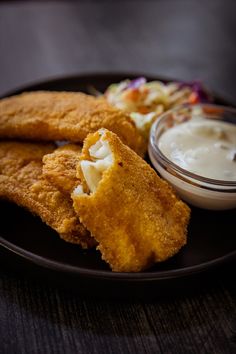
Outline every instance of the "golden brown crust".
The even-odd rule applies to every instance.
[[[116,133],[124,143],[128,145],[140,155],[144,154],[146,147],[142,138],[131,119],[123,112],[109,105],[104,98],[97,98],[82,93],[72,92],[55,92],[39,91],[25,93],[0,100],[0,137],[9,138],[18,138],[44,140],[66,140],[74,142],[82,142],[86,138],[87,134],[93,132],[102,127],[106,128]]]
[[[72,207],[71,199],[60,192],[48,181],[41,179],[42,173],[42,157],[47,153],[52,153],[55,148],[54,144],[36,144],[13,142],[0,142],[0,197],[14,202],[21,206],[25,207],[34,213],[40,216],[42,220],[58,232],[61,238],[68,242],[77,243],[86,248],[94,245],[95,241],[79,221]]]
[[[79,182],[76,176],[76,167],[79,161],[79,157],[82,149],[81,146],[74,144],[69,144],[58,148],[50,154],[45,155],[43,158],[43,176],[59,189],[61,191],[66,194],[70,195],[73,190]]]
[[[110,264],[112,270],[123,272],[136,272],[147,268],[156,262],[163,261],[177,253],[186,242],[187,226],[190,215],[190,209],[186,204],[179,200],[168,183],[161,179],[151,167],[130,149],[122,143],[116,135],[106,130],[105,138],[108,142],[113,153],[114,163],[103,175],[102,179],[99,183],[97,189],[93,194],[73,195],[74,207],[81,221],[96,239],[103,259]],[[88,150],[99,138],[99,132],[89,135],[85,141],[80,160],[90,159]],[[79,165],[77,171],[79,178],[85,183]]]

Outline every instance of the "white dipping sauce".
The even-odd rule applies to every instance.
[[[166,157],[177,165],[184,169],[201,176],[214,179],[228,181],[236,181],[236,126],[232,124],[214,120],[199,118],[193,118],[192,120],[172,127],[162,134],[159,141],[159,148]]]

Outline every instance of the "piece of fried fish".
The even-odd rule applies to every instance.
[[[28,209],[33,213],[40,216],[43,221],[59,233],[60,237],[66,241],[73,243],[80,244],[84,249],[95,245],[95,241],[90,234],[80,222],[73,209],[72,202],[69,196],[67,197],[63,194],[54,186],[46,180],[42,179],[42,159],[45,154],[52,153],[55,148],[54,144],[39,144],[16,142],[0,142],[0,198],[7,199],[16,203]]]
[[[74,190],[72,194],[75,209],[81,221],[98,242],[98,247],[104,260],[108,262],[113,271],[124,272],[136,272],[148,268],[156,262],[163,261],[177,253],[186,242],[187,228],[190,215],[190,208],[178,198],[168,183],[161,179],[151,167],[134,152],[125,145],[121,141],[113,132],[102,129],[86,138],[77,168],[77,177],[82,181]]]
[[[35,140],[45,140],[49,141],[60,140],[66,140],[74,142],[82,142],[86,138],[87,134],[93,132],[102,127],[106,128],[114,132],[120,137],[123,142],[129,146],[140,155],[143,156],[146,149],[145,142],[132,121],[128,115],[108,104],[104,98],[98,98],[78,92],[61,92],[37,91],[35,92],[28,92],[0,100],[0,137],[5,138],[19,138]]]
[[[82,148],[80,145],[72,144],[68,144],[58,148],[51,153],[44,156],[43,159],[43,176],[59,189],[63,193],[67,194],[69,197],[73,190],[78,184],[78,179],[76,175],[76,168],[80,160],[79,161]]]

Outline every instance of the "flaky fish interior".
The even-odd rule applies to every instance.
[[[101,134],[101,138],[93,145],[89,149],[90,160],[81,160],[80,165],[83,178],[84,176],[83,182],[85,189],[89,194],[95,192],[97,188],[100,181],[102,180],[104,172],[109,169],[112,165],[114,161],[112,152],[108,141],[104,140],[102,135],[104,131],[100,130],[98,134]],[[82,184],[80,184],[74,189],[74,194],[84,194],[84,188]]]
[[[181,201],[167,182],[163,181],[149,165],[135,153],[121,142],[119,138],[113,133],[101,128],[98,132],[89,135],[85,141],[77,171],[77,176],[80,182],[72,193],[73,205],[81,221],[98,242],[98,247],[104,260],[109,263],[113,271],[134,272],[145,269],[157,262],[165,260],[177,253],[186,242],[187,228],[190,212],[188,206]]]

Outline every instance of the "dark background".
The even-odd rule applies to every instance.
[[[236,94],[236,76],[235,72],[236,54],[235,36],[236,26],[235,16],[236,10],[235,0],[217,0],[191,0],[103,1],[97,1],[25,2],[17,1],[1,3],[0,12],[0,93],[26,83],[51,77],[76,73],[111,71],[139,71],[173,78],[189,80],[200,79],[210,88],[233,100]]]
[[[40,2],[30,1],[25,2],[17,1],[0,2],[0,94],[32,82],[57,76],[98,72],[140,71],[148,74],[184,80],[200,79],[211,89],[236,105],[236,76],[235,72],[236,54],[236,0],[210,0],[206,1],[184,0],[134,1],[101,1],[44,1]],[[37,272],[31,269],[28,263],[18,268],[19,260],[1,248],[0,255],[0,353],[166,353],[236,353],[236,312],[235,263],[217,270],[195,288],[194,292],[171,292],[159,298],[136,300],[96,300],[82,297],[79,290],[60,286],[45,278],[39,278]]]

